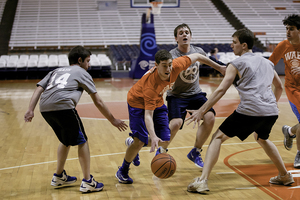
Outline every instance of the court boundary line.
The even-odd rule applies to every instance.
[[[46,164],[55,163],[58,161],[56,160],[52,161],[51,161],[36,163],[28,164],[16,166],[8,167],[4,168],[0,168],[0,171],[8,170],[13,169],[21,168],[25,167],[41,165]],[[107,156],[110,156],[124,154],[127,152],[119,152],[117,153],[111,153],[107,154],[93,155],[89,157],[92,158]],[[239,143],[234,143],[222,144],[222,146],[238,145],[251,144],[257,144],[257,142],[243,142]],[[193,146],[185,146],[183,147],[172,147],[167,149],[178,149],[193,148]],[[74,158],[68,158],[67,161],[78,160],[78,157]],[[142,150],[139,152],[147,152],[150,150],[148,149],[146,150]],[[275,143],[279,142],[282,142],[282,140],[278,141],[271,141]],[[208,147],[208,145],[203,145],[203,147]]]
[[[240,153],[241,153],[258,149],[262,149],[262,147],[260,146],[258,147],[256,147],[239,151],[227,156],[223,161],[225,165],[231,169],[246,180],[248,181],[262,191],[271,197],[275,199],[282,199],[282,198],[273,192],[271,191],[266,187],[262,185],[252,178],[239,169],[233,165],[229,164],[229,159],[234,156]],[[274,143],[279,141],[272,141]],[[282,142],[281,140],[280,142]],[[260,187],[257,187],[258,186]]]

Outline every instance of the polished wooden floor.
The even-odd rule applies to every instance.
[[[37,80],[27,81],[0,81],[0,191],[0,199],[41,199],[46,200],[78,199],[82,200],[99,199],[151,199],[155,200],[166,199],[170,200],[177,199],[236,199],[300,199],[300,172],[292,167],[296,151],[295,143],[291,152],[284,149],[281,128],[284,124],[295,125],[297,121],[288,103],[284,92],[279,104],[280,112],[279,117],[272,131],[270,138],[277,146],[287,167],[294,175],[295,182],[291,187],[270,185],[268,182],[271,177],[277,175],[276,169],[252,136],[242,142],[235,138],[227,141],[222,145],[220,157],[209,179],[210,192],[205,195],[187,192],[186,189],[189,182],[195,177],[201,175],[201,172],[186,156],[194,144],[196,130],[191,126],[186,126],[178,133],[168,151],[175,159],[177,163],[177,171],[171,178],[162,180],[153,176],[149,165],[155,153],[149,153],[149,148],[144,148],[140,153],[141,164],[139,167],[131,166],[130,175],[135,182],[131,185],[120,184],[114,176],[118,168],[122,163],[126,148],[124,141],[128,136],[129,130],[125,132],[120,132],[115,128],[95,109],[89,96],[85,92],[77,108],[84,124],[89,140],[91,156],[91,172],[96,180],[104,183],[104,191],[96,193],[82,194],[79,190],[82,174],[77,157],[77,147],[72,147],[65,168],[69,175],[77,176],[78,181],[71,186],[58,189],[53,188],[50,184],[56,165],[56,152],[58,145],[58,140],[53,132],[43,119],[37,107],[35,117],[31,123],[25,123],[23,117],[36,84]],[[99,79],[95,81],[98,92],[115,116],[128,121],[128,117],[126,105],[126,94],[135,81],[131,79]],[[236,107],[239,101],[237,91],[232,87],[223,98],[215,107],[217,115],[213,133],[220,124]],[[223,78],[201,78],[200,82],[202,89],[210,95],[216,88]],[[205,144],[202,155],[205,161],[205,155],[210,139]],[[285,77],[281,77],[283,82]]]

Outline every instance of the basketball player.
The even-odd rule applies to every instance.
[[[171,132],[170,142],[174,138],[177,132],[182,129],[187,112],[186,109],[190,109],[195,110],[201,107],[207,100],[205,91],[203,92],[199,85],[199,69],[200,63],[197,62],[189,66],[189,68],[181,72],[177,78],[174,85],[171,90],[168,90],[166,99],[168,103],[169,117],[170,122],[169,124]],[[197,167],[202,168],[204,164],[201,155],[202,147],[209,136],[212,130],[215,120],[215,112],[212,107],[204,116],[202,124],[198,128],[196,135],[196,139],[194,144],[194,148],[186,155]],[[174,58],[195,53],[199,53],[206,56],[206,54],[202,48],[191,45],[190,44],[192,37],[192,33],[189,26],[186,24],[179,24],[174,30],[174,36],[178,46],[170,51],[173,58]],[[161,147],[158,150],[156,154],[161,153],[166,153],[169,143],[163,143]],[[218,70],[224,75],[226,69],[225,66]]]
[[[239,29],[232,35],[233,39],[231,46],[234,53],[240,57],[230,62],[226,70],[225,76],[218,88],[213,93],[205,104],[197,111],[187,110],[193,113],[187,120],[189,125],[193,121],[199,123],[203,118],[205,114],[226,92],[233,83],[239,93],[241,101],[237,108],[220,126],[213,136],[205,157],[206,158],[201,177],[197,177],[189,184],[187,188],[189,192],[197,192],[202,193],[208,191],[207,181],[213,167],[217,162],[220,151],[221,144],[228,139],[236,136],[242,141],[246,139],[250,134],[254,132],[254,138],[259,143],[278,169],[279,173],[278,176],[271,178],[269,182],[273,184],[277,184],[288,185],[294,182],[292,175],[287,171],[280,155],[276,147],[268,138],[272,128],[278,117],[278,110],[277,103],[281,95],[283,88],[279,77],[274,69],[274,64],[265,58],[252,53],[252,49],[254,42],[254,35],[249,29]],[[273,94],[272,87],[272,82],[275,87]]]
[[[58,156],[56,173],[54,173],[51,185],[54,186],[59,186],[76,182],[77,178],[72,176],[68,176],[64,168],[65,163],[71,146],[78,146],[78,155],[83,174],[83,179],[80,188],[80,192],[86,192],[101,191],[105,185],[94,180],[93,176],[90,173],[90,155],[88,143],[84,128],[75,108],[84,90],[90,95],[94,103],[101,113],[116,127],[121,131],[126,130],[127,126],[124,122],[118,119],[115,119],[99,96],[97,92],[92,78],[86,70],[91,66],[89,64],[91,52],[80,46],[77,46],[70,51],[69,56],[69,62],[71,66],[56,69],[48,73],[37,85],[37,87],[31,99],[28,110],[25,114],[24,118],[26,122],[31,122],[34,115],[34,110],[39,99],[40,99],[40,110],[43,117],[52,128],[57,136],[60,142],[57,153]]]
[[[115,175],[120,183],[129,184],[133,183],[133,180],[128,176],[129,166],[136,156],[142,147],[148,145],[148,137],[150,137],[151,143],[151,147],[150,152],[154,152],[156,147],[157,149],[159,144],[170,141],[170,136],[169,121],[167,116],[168,110],[164,103],[163,96],[164,92],[172,88],[178,75],[182,70],[186,70],[192,63],[198,62],[202,62],[218,70],[222,67],[201,54],[197,53],[177,58],[173,60],[172,56],[167,50],[160,50],[155,55],[155,66],[145,73],[143,77],[136,83],[133,86],[129,91],[127,97],[129,116],[129,125],[132,133],[129,134],[133,137],[133,142],[128,147],[122,165]]]
[[[282,128],[284,136],[284,145],[287,150],[291,150],[293,143],[293,138],[297,137],[296,138],[297,142],[297,153],[294,162],[294,168],[300,168],[300,125],[299,127],[300,119],[300,71],[300,16],[295,14],[284,17],[283,23],[286,27],[286,32],[287,40],[282,41],[277,45],[269,59],[276,65],[281,58],[284,60],[285,66],[285,90],[291,107],[298,120],[299,123],[292,127],[285,125]]]

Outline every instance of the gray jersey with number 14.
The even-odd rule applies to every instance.
[[[77,65],[73,65],[68,67],[58,68],[48,73],[37,85],[42,87],[46,90],[42,94],[40,100],[40,110],[41,112],[62,110],[71,109],[75,108],[82,94],[83,90],[84,90],[89,94],[97,92],[95,85],[92,78],[88,72],[84,69]]]

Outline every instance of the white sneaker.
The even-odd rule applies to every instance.
[[[208,191],[209,191],[208,185],[207,184],[207,180],[201,180],[200,182],[200,177],[196,177],[198,178],[194,178],[192,182],[188,185],[187,190],[189,192],[193,192],[204,193]]]
[[[90,180],[83,179],[80,187],[80,191],[85,193],[88,192],[95,192],[95,191],[97,192],[103,190],[104,185],[102,184],[104,183],[100,183],[96,181],[95,181],[92,175],[90,175]]]
[[[294,181],[292,174],[289,171],[285,176],[281,176],[279,175],[275,177],[272,177],[269,182],[273,184],[282,185],[289,185],[295,182]]]
[[[54,173],[51,183],[51,185],[56,187],[61,186],[67,184],[71,184],[76,182],[77,180],[77,178],[72,176],[67,175],[65,170],[64,169],[61,175],[56,175],[58,174]]]

